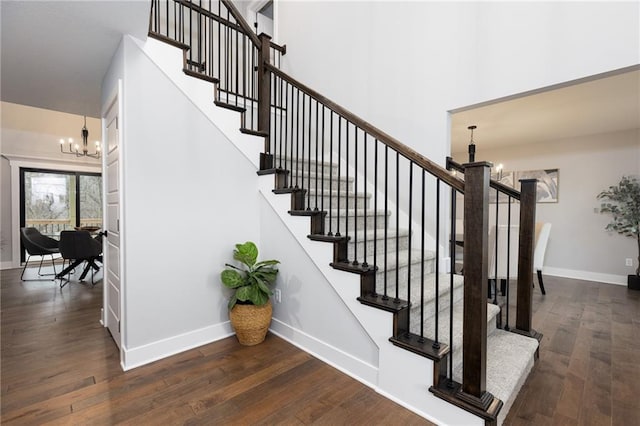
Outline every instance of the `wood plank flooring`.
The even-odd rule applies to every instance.
[[[365,425],[376,424],[429,425],[427,421],[274,335],[269,335],[263,344],[253,347],[243,347],[232,337],[126,372],[121,371],[118,351],[109,334],[99,323],[102,300],[102,283],[93,288],[72,282],[61,291],[55,282],[20,282],[20,270],[1,271],[1,424],[37,425],[186,424],[190,425],[207,424]]]
[[[534,328],[544,335],[540,348],[540,357],[538,361],[505,420],[506,425],[610,425],[631,426],[640,425],[640,292],[628,290],[622,286],[545,276],[546,296],[541,295],[537,286],[534,292]]]
[[[8,424],[257,424],[430,424],[423,419],[377,394],[372,390],[273,335],[257,347],[241,347],[233,337],[124,373],[120,368],[118,352],[108,333],[98,322],[102,298],[101,283],[93,289],[73,282],[60,291],[54,282],[20,282],[18,270],[1,271],[1,424]],[[539,359],[505,421],[506,425],[640,425],[640,292],[628,291],[625,287],[545,276],[546,297],[534,290],[534,327],[544,334]]]

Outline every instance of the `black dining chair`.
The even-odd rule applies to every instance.
[[[38,270],[38,276],[56,276],[55,260],[53,255],[59,253],[59,242],[56,240],[42,234],[34,227],[22,227],[20,230],[20,236],[22,244],[28,255],[28,256],[20,277],[22,281],[46,281],[41,279],[24,279],[24,274],[29,262],[31,256],[40,256],[40,264]],[[41,270],[45,256],[50,256],[54,271],[53,274],[42,274]]]
[[[92,280],[91,278],[92,285],[95,285],[94,274],[99,268],[95,261],[102,262],[102,244],[100,240],[93,238],[89,232],[80,230],[82,231],[62,231],[60,235],[60,244],[59,242],[60,253],[64,259],[70,261],[70,265],[55,276],[60,279],[60,288],[64,287],[69,281],[68,277],[65,281],[64,277],[77,267],[86,261],[86,265],[80,277],[80,281],[84,280],[89,270],[91,270]]]

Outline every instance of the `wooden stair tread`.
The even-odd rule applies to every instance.
[[[220,82],[217,78],[195,71],[185,67],[184,69],[183,67],[183,72],[187,75],[196,78],[209,82],[216,84]]]

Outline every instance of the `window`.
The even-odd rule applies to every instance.
[[[35,227],[43,234],[54,237],[58,237],[61,231],[81,226],[95,226],[102,227],[102,179],[100,174],[95,174],[75,172],[54,171],[20,168],[20,221],[21,227]],[[24,261],[24,250],[21,250],[21,260]]]

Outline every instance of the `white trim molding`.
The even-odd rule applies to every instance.
[[[273,317],[269,331],[315,357],[357,380],[369,387],[376,389],[378,368],[355,357],[339,349],[281,321]]]
[[[132,369],[179,353],[223,339],[235,334],[232,329],[230,321],[220,323],[199,329],[137,347],[133,348],[127,348],[123,341],[122,352],[121,365],[124,371]]]
[[[574,270],[562,268],[550,267],[545,266],[543,270],[543,274],[553,276],[576,279],[605,283],[610,284],[622,285],[627,286],[627,276],[621,275],[606,274],[588,271]]]

